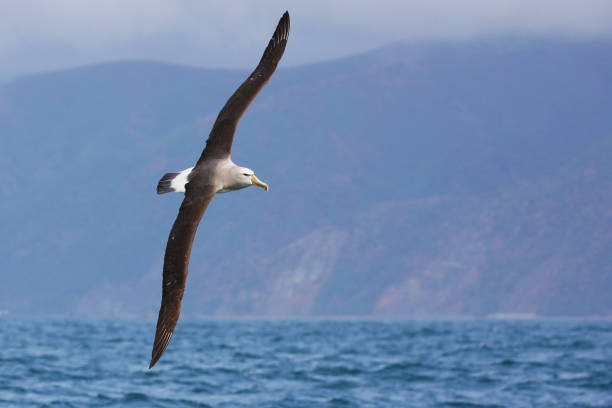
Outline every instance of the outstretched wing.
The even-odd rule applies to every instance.
[[[152,368],[162,355],[170,340],[179,317],[187,277],[191,249],[198,225],[215,192],[211,189],[203,194],[193,197],[187,192],[169,236],[164,259],[162,296],[151,360],[149,368]]]
[[[273,35],[269,42],[257,67],[228,100],[217,117],[198,163],[210,158],[224,158],[230,155],[234,134],[239,120],[252,101],[269,80],[276,68],[284,52],[289,34],[290,24],[289,13],[285,12],[281,18]]]

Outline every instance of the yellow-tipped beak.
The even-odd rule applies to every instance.
[[[264,189],[267,191],[269,190],[269,186],[265,183],[260,180],[253,174],[251,177],[251,179],[252,185],[263,188]]]

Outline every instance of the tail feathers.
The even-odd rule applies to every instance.
[[[166,173],[159,181],[157,187],[157,194],[162,194],[176,191],[171,185],[172,182],[175,177],[179,175],[179,173]]]

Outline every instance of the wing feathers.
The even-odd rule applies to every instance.
[[[152,368],[159,359],[168,345],[179,317],[187,277],[190,254],[197,227],[206,209],[215,194],[212,190],[208,194],[195,198],[191,197],[188,192],[182,204],[169,236],[164,259],[163,281],[162,288],[162,299],[158,319],[151,360],[149,368]]]
[[[208,158],[224,158],[230,155],[235,130],[238,122],[252,101],[269,80],[283,55],[288,38],[290,26],[289,12],[285,12],[281,18],[274,33],[267,46],[257,67],[228,100],[217,117],[198,163]]]

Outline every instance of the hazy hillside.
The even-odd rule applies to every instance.
[[[232,157],[236,163],[250,167],[272,187],[268,194],[256,188],[215,197],[196,236],[183,311],[191,315],[315,315],[370,314],[395,316],[454,315],[522,312],[549,315],[612,315],[612,42],[500,41],[489,43],[400,45],[347,59],[278,71],[247,112],[239,126]],[[21,78],[0,87],[0,218],[4,233],[0,239],[0,308],[15,314],[60,314],[98,316],[156,314],[159,306],[163,250],[182,195],[155,195],[156,182],[163,173],[193,166],[220,107],[245,77],[246,72],[197,69],[147,62],[118,62]]]

